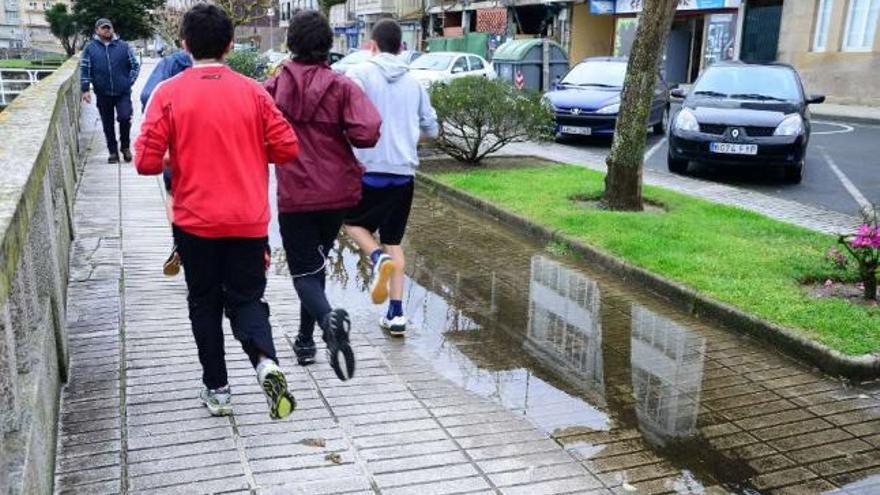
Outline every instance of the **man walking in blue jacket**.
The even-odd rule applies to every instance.
[[[118,163],[120,148],[125,162],[130,162],[132,158],[130,147],[130,133],[132,112],[131,89],[139,74],[140,65],[133,50],[114,33],[111,21],[102,18],[97,21],[95,27],[96,35],[83,51],[81,63],[81,86],[84,102],[91,104],[90,88],[94,89],[109,153],[108,163]],[[119,143],[116,137],[114,118],[119,122]]]

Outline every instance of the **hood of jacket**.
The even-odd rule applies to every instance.
[[[287,84],[279,85],[275,96],[275,100],[280,110],[293,122],[308,122],[313,120],[321,107],[324,100],[331,93],[331,89],[337,84],[337,79],[335,74],[326,63],[305,64],[290,60],[285,62],[281,70],[287,74],[286,80]]]
[[[397,56],[387,53],[381,53],[375,56],[374,56],[367,62],[376,66],[388,82],[395,82],[398,80],[409,71],[408,66]]]

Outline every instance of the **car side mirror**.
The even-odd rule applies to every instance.
[[[675,88],[670,91],[670,95],[675,98],[679,98],[682,99],[686,98],[687,94],[687,93],[684,89],[680,88]]]
[[[825,95],[811,95],[807,98],[806,103],[809,104],[820,104],[824,103],[826,99]]]
[[[456,74],[464,72],[464,69],[460,67],[453,67],[452,71],[450,71],[454,74]]]

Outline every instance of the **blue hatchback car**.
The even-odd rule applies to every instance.
[[[547,92],[544,98],[552,107],[556,116],[556,138],[562,139],[568,136],[613,136],[620,107],[620,101],[628,60],[624,58],[598,57],[585,59],[570,70],[558,83],[555,90]],[[647,125],[652,126],[655,133],[660,134],[665,133],[668,120],[669,104],[668,88],[662,77],[658,74],[655,95]]]

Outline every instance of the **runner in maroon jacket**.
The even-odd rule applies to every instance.
[[[315,324],[321,327],[331,366],[342,381],[354,376],[355,362],[349,341],[350,320],[344,308],[332,309],[325,294],[325,284],[327,257],[339,233],[346,211],[360,202],[363,170],[350,147],[371,148],[378,142],[381,119],[376,109],[362,91],[353,81],[331,70],[327,61],[334,34],[325,17],[316,11],[302,11],[292,18],[288,31],[287,45],[295,59],[285,62],[278,76],[268,80],[265,86],[284,115],[292,125],[299,139],[300,153],[290,165],[277,168],[279,222],[288,264],[301,304],[299,333],[293,347],[300,365],[314,363],[316,350],[313,335]]]

